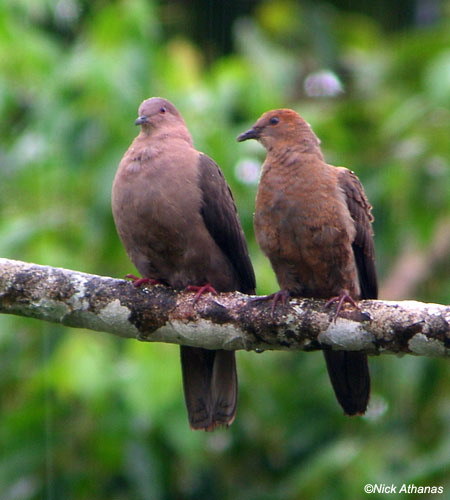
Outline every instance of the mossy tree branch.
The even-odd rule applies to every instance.
[[[166,342],[215,349],[280,350],[316,350],[326,348],[363,351],[369,354],[400,353],[442,357],[450,356],[450,306],[409,301],[394,302],[380,301],[360,301],[361,312],[349,307],[334,322],[334,310],[324,308],[325,301],[292,299],[289,306],[278,306],[272,318],[270,302],[252,302],[249,297],[238,292],[215,295],[206,294],[195,305],[192,292],[176,291],[161,285],[138,289],[127,281],[0,258],[0,312],[39,319],[74,327],[106,332],[143,341]]]

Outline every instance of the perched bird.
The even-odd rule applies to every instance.
[[[134,123],[142,128],[121,161],[113,183],[112,196],[112,211],[118,233],[129,257],[143,277],[178,289],[190,288],[198,290],[197,296],[206,291],[228,292],[238,290],[245,293],[254,293],[255,278],[233,197],[220,169],[213,160],[193,147],[191,136],[182,117],[173,104],[162,98],[155,97],[145,100],[139,107],[139,116]],[[229,426],[235,418],[237,396],[237,377],[234,351],[212,350],[181,346],[181,362],[185,398],[191,429],[211,430],[221,425]]]
[[[290,108],[268,111],[260,117],[251,129],[236,138],[239,142],[251,139],[259,140],[267,152],[257,193],[254,223],[258,243],[271,262],[281,290],[273,296],[273,307],[278,300],[286,301],[290,296],[329,299],[329,303],[338,302],[335,319],[345,301],[355,304],[353,300],[377,298],[377,281],[375,267],[371,208],[360,182],[354,173],[345,168],[328,165],[324,160],[320,147],[320,142],[306,121]],[[367,356],[359,352],[325,350],[324,354],[330,378],[338,400],[347,415],[363,414],[366,410],[370,393],[370,380]]]

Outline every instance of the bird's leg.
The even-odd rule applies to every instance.
[[[334,323],[337,319],[345,302],[349,303],[357,309],[360,310],[360,308],[358,305],[346,290],[342,290],[338,296],[333,297],[326,302],[325,307],[328,308],[334,303],[337,303],[336,311],[334,317]]]
[[[133,285],[138,288],[145,284],[152,285],[162,284],[163,283],[159,280],[150,278],[140,278],[132,274],[128,274],[124,277],[131,280]]]
[[[194,300],[194,304],[198,302],[199,298],[204,294],[209,292],[210,293],[214,295],[218,293],[210,283],[206,283],[205,285],[201,286],[190,285],[186,287],[186,290],[196,292]]]
[[[278,302],[281,302],[284,307],[289,302],[290,295],[289,291],[282,289],[275,293],[269,295],[257,297],[250,299],[249,302],[258,302],[272,300],[271,312],[271,316],[273,317],[276,306]]]

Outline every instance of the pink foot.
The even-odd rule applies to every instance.
[[[285,307],[288,302],[290,297],[290,293],[286,290],[279,290],[278,292],[265,296],[258,297],[250,299],[250,302],[260,302],[265,301],[272,300],[271,315],[273,318],[276,306],[280,302]]]
[[[333,303],[337,303],[336,311],[334,317],[333,321],[336,322],[337,318],[339,315],[345,302],[349,303],[357,309],[360,310],[360,308],[353,298],[349,295],[347,291],[343,290],[339,295],[331,298],[325,305],[326,308],[329,308]]]
[[[140,287],[145,284],[153,285],[160,284],[162,283],[158,280],[149,278],[140,278],[132,274],[128,274],[124,277],[131,280],[133,285],[136,287]]]
[[[218,293],[210,283],[206,283],[208,284],[201,286],[190,285],[186,287],[186,290],[196,292],[194,300],[194,304],[198,302],[199,299],[203,294],[208,293],[215,295]]]

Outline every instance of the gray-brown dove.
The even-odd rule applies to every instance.
[[[141,130],[122,159],[114,180],[112,194],[112,209],[117,230],[128,255],[142,276],[177,289],[196,288],[200,294],[205,291],[228,292],[237,290],[245,293],[254,293],[255,279],[244,236],[230,189],[220,169],[213,160],[193,147],[191,136],[182,117],[173,104],[165,99],[155,97],[146,100],[139,106],[139,116],[135,123],[141,126]],[[211,430],[221,425],[229,426],[235,418],[237,396],[235,351],[213,350],[181,346],[181,361],[185,398],[191,429]]]

